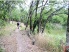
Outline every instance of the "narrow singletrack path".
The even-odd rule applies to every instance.
[[[27,35],[26,31],[25,30],[21,31],[19,30],[21,29],[16,29],[15,31],[10,34],[10,36],[3,37],[5,38],[2,40],[4,43],[5,52],[45,52],[43,50],[39,49],[36,45],[32,45],[32,41]]]

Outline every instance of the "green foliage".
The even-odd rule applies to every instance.
[[[14,9],[11,11],[11,15],[13,19],[13,20],[18,21],[20,20],[20,11],[18,9]]]
[[[2,48],[0,48],[0,52],[4,52]]]
[[[0,19],[0,29],[1,27],[6,25],[6,22],[4,20]]]
[[[49,30],[54,28],[52,24],[51,23],[47,23],[46,25],[46,29],[50,29]]]
[[[67,21],[68,15],[66,14],[59,14],[60,17],[63,18],[63,22],[61,24],[66,26],[67,25]]]
[[[54,15],[52,18],[52,22],[55,23],[59,23],[63,25],[66,25],[67,23],[67,15],[65,14],[60,14],[58,15]]]
[[[63,23],[63,18],[57,15],[56,15],[52,17],[54,19],[52,21],[55,23]]]
[[[27,23],[27,21],[30,22],[28,20],[29,15],[28,15],[29,13],[28,11],[26,11],[26,8],[24,8],[25,7],[24,5],[22,6],[23,2],[20,1],[6,1],[4,2],[4,1],[0,1],[0,22],[2,24],[2,22],[5,23],[5,21],[8,21],[8,20],[21,21],[21,22]],[[57,2],[57,6],[59,6],[60,3],[57,2],[56,0],[50,0],[50,5],[45,7],[42,13],[42,18],[41,21],[42,21],[42,25],[44,25],[45,24],[45,22],[49,15],[49,17],[52,12],[56,11],[54,14],[56,14],[51,16],[52,18],[50,18],[51,20],[49,20],[51,23],[58,23],[62,25],[66,25],[67,22],[67,10],[63,8],[63,9],[60,10],[60,11],[56,11],[55,6],[56,4],[55,3]],[[41,7],[36,9],[38,9],[38,12],[37,12],[37,17],[35,17],[35,10],[33,11],[33,9],[35,9],[36,8],[36,5],[34,4],[33,9],[31,9],[33,11],[33,14],[32,14],[32,25],[34,23],[35,20],[39,20],[40,17],[40,9]],[[47,28],[53,28],[53,27],[49,27],[50,24],[46,24],[46,26]],[[39,4],[42,3],[40,2]],[[1,24],[0,26],[2,26]],[[2,21],[2,20],[4,20]],[[60,8],[60,7],[59,7]],[[48,22],[49,23],[49,22]],[[3,25],[4,25],[4,24]]]

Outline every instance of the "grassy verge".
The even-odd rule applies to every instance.
[[[36,35],[37,40],[36,41],[37,45],[45,50],[48,50],[48,52],[63,52],[63,46],[65,45],[66,37],[66,32],[65,34],[66,31],[62,29],[63,30],[49,30],[51,31],[47,30],[42,34]],[[49,32],[48,33],[48,31],[49,31]],[[43,35],[43,36],[42,37],[42,35]]]
[[[14,24],[7,24],[6,26],[1,28],[0,31],[0,36],[7,35],[11,34],[10,33],[16,29],[16,25]]]
[[[1,28],[0,29],[0,36],[7,35],[8,35],[14,31],[17,27],[17,23],[16,25],[17,22],[13,21],[15,22],[8,24],[5,26]],[[25,26],[22,22],[20,25],[20,30],[24,30],[25,28]]]

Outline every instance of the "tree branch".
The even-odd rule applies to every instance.
[[[47,0],[43,6],[43,2],[42,0],[42,5],[43,7],[41,9],[39,21],[38,31],[41,32],[41,25],[42,13],[48,0]]]
[[[46,24],[56,12],[59,11],[65,7],[64,5],[63,7],[60,7],[62,8],[55,10],[57,11],[54,11],[49,15],[45,21],[45,23],[43,27],[43,31],[44,33],[45,26]]]
[[[46,5],[48,1],[49,0],[47,0],[44,5],[39,6],[38,8],[40,8]],[[37,9],[35,7],[35,9],[33,11]]]

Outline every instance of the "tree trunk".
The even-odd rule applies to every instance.
[[[42,0],[42,4],[43,8],[42,6],[41,11],[39,21],[39,25],[38,28],[40,34],[42,30],[41,31],[42,26],[41,28],[42,24],[41,21],[42,23],[42,13],[45,7],[45,5],[46,5],[48,0],[46,0],[45,4],[43,5],[44,0],[43,2]]]
[[[67,27],[66,38],[66,48],[67,46],[66,51],[69,51],[68,48],[69,50],[69,14],[68,16],[67,23]],[[68,15],[69,13],[69,3],[68,5]]]
[[[33,6],[33,2],[32,0],[30,7],[29,17],[30,19],[30,35],[32,32],[32,10]]]
[[[35,15],[35,19],[33,26],[33,33],[36,27],[36,24],[38,27],[37,22],[39,21],[36,20],[37,18],[37,12],[39,1],[40,0],[37,0],[36,3],[36,8]]]

